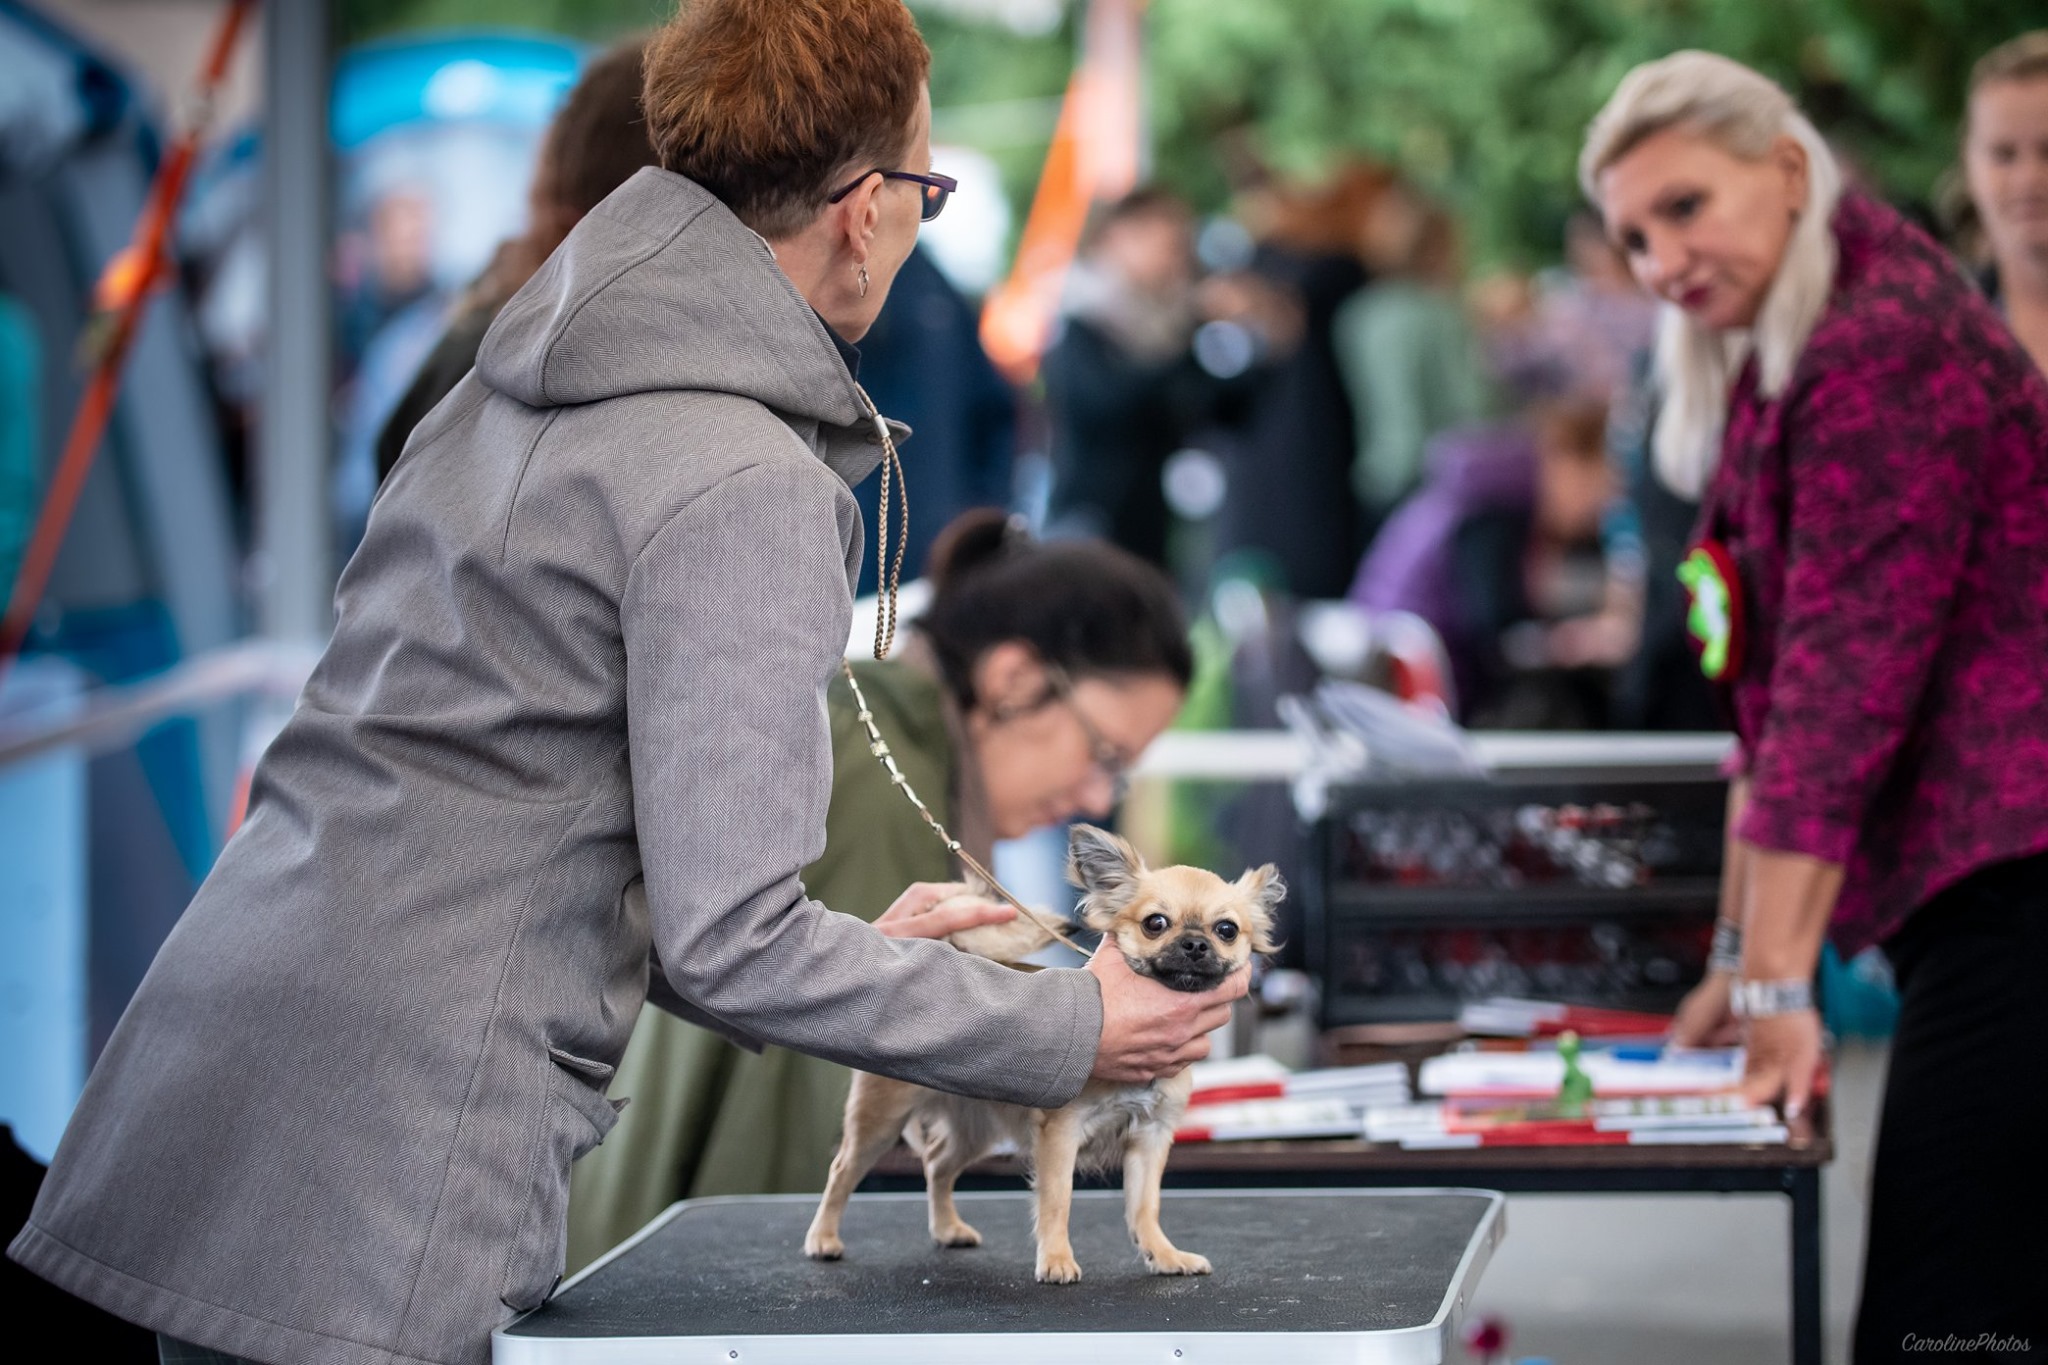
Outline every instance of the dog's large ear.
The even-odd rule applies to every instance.
[[[1091,825],[1077,824],[1071,828],[1067,878],[1085,893],[1082,905],[1084,921],[1092,928],[1106,932],[1135,893],[1138,879],[1145,869],[1142,859],[1127,841]]]
[[[1287,886],[1275,865],[1268,863],[1256,869],[1244,872],[1235,884],[1252,908],[1252,943],[1254,950],[1260,953],[1272,953],[1278,945],[1273,936],[1277,908],[1287,893]]]

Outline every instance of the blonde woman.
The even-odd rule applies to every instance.
[[[2048,374],[2048,29],[2024,34],[1985,55],[1973,69],[1963,144],[1964,171],[1970,197],[1984,230],[1995,268],[1998,301],[2013,331],[2038,368]]]
[[[2048,1100],[2038,1042],[2048,1022],[2048,556],[2048,383],[1938,247],[1885,206],[1844,186],[1829,149],[1783,91],[1759,74],[1710,53],[1684,52],[1631,71],[1587,132],[1580,181],[1638,280],[1663,301],[1658,360],[1665,400],[1652,448],[1668,483],[1703,489],[1702,515],[1685,569],[1703,670],[1723,689],[1739,740],[1716,971],[1688,998],[1677,1033],[1691,1042],[1739,1024],[1749,1050],[1747,1092],[1795,1111],[1808,1099],[1823,1043],[1809,987],[1825,936],[1847,952],[1882,942],[1896,964],[1903,1002],[1878,1142],[1857,1361],[1912,1356],[1916,1343],[1991,1334],[2048,1348],[2048,1269],[2036,1242],[2048,1208],[2037,1160]]]

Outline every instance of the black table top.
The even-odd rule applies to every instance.
[[[643,1234],[500,1335],[539,1347],[541,1339],[1009,1336],[1020,1334],[1385,1333],[1437,1326],[1445,1336],[1503,1226],[1501,1197],[1474,1190],[1168,1192],[1161,1224],[1178,1247],[1208,1256],[1216,1271],[1206,1278],[1148,1275],[1124,1230],[1120,1194],[1080,1191],[1074,1201],[1071,1235],[1084,1278],[1077,1287],[1036,1284],[1029,1195],[1005,1193],[960,1195],[960,1214],[984,1234],[980,1248],[939,1250],[929,1240],[922,1196],[857,1195],[844,1219],[845,1260],[826,1264],[805,1259],[800,1245],[816,1204],[811,1195],[702,1200],[674,1206]]]

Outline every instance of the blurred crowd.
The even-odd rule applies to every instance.
[[[1282,674],[1298,642],[1317,671],[1332,672],[1373,653],[1291,638],[1300,603],[1342,599],[1356,609],[1362,631],[1394,612],[1420,617],[1436,630],[1446,667],[1433,690],[1468,725],[1584,728],[1649,722],[1620,703],[1618,677],[1641,637],[1641,533],[1631,531],[1609,416],[1626,407],[1652,340],[1654,311],[1588,217],[1571,222],[1563,266],[1532,277],[1465,278],[1458,225],[1446,207],[1390,168],[1356,162],[1317,186],[1252,176],[1229,217],[1202,225],[1180,200],[1148,188],[1106,208],[1084,244],[1042,378],[1051,468],[1050,530],[1100,533],[1170,568],[1197,601],[1224,585],[1252,585],[1265,603],[1236,647],[1271,652]]]
[[[1222,723],[1271,724],[1271,696],[1345,673],[1436,699],[1463,725],[1502,728],[1720,729],[1724,724],[1687,648],[1676,568],[1696,515],[1702,473],[1660,468],[1649,452],[1657,400],[1649,377],[1658,313],[1589,212],[1564,223],[1555,264],[1533,272],[1471,271],[1454,209],[1394,167],[1354,158],[1312,183],[1275,174],[1235,143],[1220,150],[1235,187],[1227,212],[1207,218],[1168,188],[1147,186],[1097,208],[1071,266],[1048,348],[1033,375],[1000,375],[978,340],[979,293],[989,285],[921,246],[859,353],[860,376],[883,411],[910,424],[907,578],[917,575],[937,531],[968,507],[1004,506],[1050,536],[1100,536],[1170,571],[1191,604],[1211,615],[1242,695]],[[503,241],[485,263],[446,248],[432,179],[368,167],[345,197],[338,283],[336,530],[345,556],[414,423],[465,373],[494,314],[584,213],[648,160],[636,109],[640,48],[631,42],[593,58],[537,145],[524,210],[497,186]],[[1883,187],[1944,205],[1940,226],[2039,357],[2048,152],[2034,146],[2048,98],[2048,63],[2037,36],[2014,45],[2013,71],[1980,84],[1953,187]],[[221,250],[201,319],[213,319],[226,394],[255,343],[225,319],[252,274]],[[1412,657],[1418,619],[1436,666],[1416,668]],[[879,510],[873,480],[860,490],[871,527]]]
[[[1590,212],[1564,224],[1557,265],[1531,273],[1469,273],[1452,209],[1393,168],[1355,160],[1317,184],[1291,182],[1246,163],[1228,216],[1204,222],[1170,192],[1147,188],[1101,210],[1074,270],[1041,388],[1051,475],[1049,529],[1103,534],[1171,569],[1195,602],[1256,587],[1260,611],[1218,614],[1239,656],[1234,674],[1299,687],[1307,674],[1353,671],[1377,652],[1359,643],[1418,616],[1434,630],[1447,678],[1429,687],[1466,726],[1714,730],[1725,726],[1687,641],[1677,568],[1693,532],[1707,469],[1667,468],[1650,454],[1658,401],[1650,371],[1659,313]],[[1939,209],[1916,215],[1947,238],[2035,360],[2048,369],[2048,32],[2007,43],[1975,71],[1957,171],[1947,186],[1863,186]],[[1333,598],[1354,608],[1356,628],[1332,633],[1328,611],[1304,617],[1301,605]]]

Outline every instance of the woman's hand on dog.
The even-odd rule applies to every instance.
[[[1087,964],[1087,970],[1096,976],[1102,993],[1103,1023],[1092,1078],[1120,1084],[1140,1084],[1173,1074],[1210,1054],[1209,1034],[1229,1019],[1233,1002],[1247,994],[1250,972],[1235,971],[1218,986],[1202,994],[1176,991],[1134,973],[1113,941],[1106,938]]]
[[[1015,918],[1016,911],[1008,905],[963,894],[968,890],[962,883],[921,883],[912,883],[874,923],[880,932],[889,937],[942,939],[955,932],[979,926],[1006,922]]]

